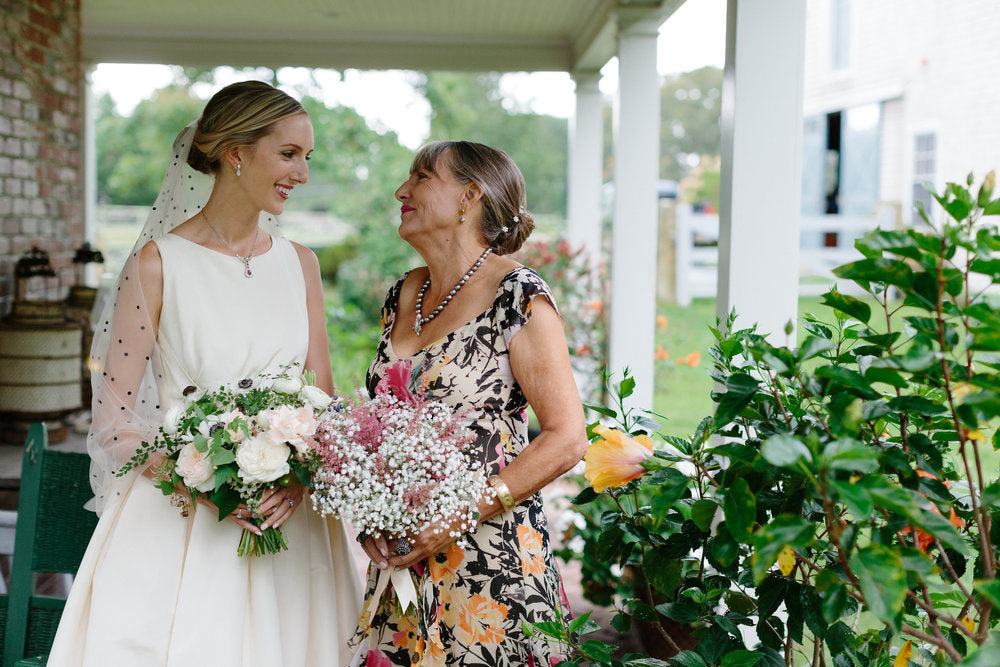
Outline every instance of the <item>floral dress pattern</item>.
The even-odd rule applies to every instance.
[[[379,600],[373,599],[376,569],[370,566],[364,609],[352,646],[367,646],[366,665],[476,666],[547,667],[563,659],[558,646],[522,632],[522,622],[569,620],[569,609],[550,550],[548,532],[540,492],[486,522],[467,535],[465,549],[452,542],[448,549],[410,568],[418,593],[419,609],[403,614],[394,594],[386,591]],[[533,297],[542,296],[553,302],[549,288],[535,271],[521,266],[504,276],[491,307],[455,332],[424,347],[410,358],[433,397],[460,409],[471,409],[474,446],[488,476],[499,473],[527,444],[526,400],[510,369],[508,344],[530,317]],[[397,361],[390,339],[403,276],[388,293],[383,310],[383,332],[366,380],[371,392],[390,366]]]

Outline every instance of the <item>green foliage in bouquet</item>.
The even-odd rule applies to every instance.
[[[735,315],[714,330],[715,412],[688,438],[661,435],[648,417],[631,415],[621,404],[635,386],[628,374],[616,388],[619,409],[599,408],[618,428],[592,425],[586,475],[591,484],[574,500],[586,516],[590,503],[603,503],[596,530],[585,533],[594,557],[631,573],[617,589],[620,609],[612,624],[624,632],[632,621],[652,622],[662,635],[672,664],[689,666],[782,665],[999,664],[997,555],[1000,544],[1000,483],[996,449],[1000,447],[1000,309],[991,288],[1000,278],[1000,232],[988,216],[1000,214],[992,171],[976,190],[972,178],[933,194],[947,218],[936,226],[922,209],[921,229],[875,230],[855,243],[863,258],[835,269],[836,276],[859,286],[879,307],[834,289],[823,296],[836,315],[827,322],[808,315],[802,323],[805,334],[798,348],[776,345],[753,328],[735,329]],[[676,627],[685,628],[694,647],[680,646]],[[577,664],[627,664],[581,657]],[[571,645],[579,639],[564,627],[559,636]]]

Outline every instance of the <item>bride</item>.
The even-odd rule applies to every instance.
[[[88,439],[98,524],[67,601],[48,664],[139,667],[185,665],[294,667],[348,665],[346,643],[358,618],[359,588],[343,526],[314,514],[301,486],[278,487],[261,505],[265,527],[281,525],[289,550],[268,556],[238,557],[237,549],[242,529],[261,530],[236,510],[220,523],[216,508],[202,495],[185,518],[152,483],[149,466],[118,478],[115,474],[143,441],[151,441],[167,409],[182,402],[186,388],[211,389],[293,363],[316,373],[318,387],[332,393],[332,375],[318,262],[313,252],[278,235],[272,215],[280,214],[296,186],[306,183],[313,140],[312,123],[300,103],[264,82],[240,82],[222,89],[209,101],[200,118],[177,135],[161,192],[123,269],[111,301],[97,325],[92,353],[94,386],[93,425]]]

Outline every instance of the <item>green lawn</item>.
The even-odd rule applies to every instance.
[[[658,307],[658,321],[656,333],[656,343],[664,358],[655,360],[656,382],[654,401],[654,411],[668,418],[663,428],[663,433],[685,437],[690,435],[703,418],[712,414],[714,406],[710,398],[713,382],[707,373],[712,366],[709,351],[715,341],[709,329],[716,322],[715,299],[696,299],[687,307],[662,304]],[[799,317],[811,313],[823,319],[833,320],[832,310],[822,304],[819,297],[805,297],[799,300]],[[801,336],[804,330],[799,326],[798,332]],[[873,312],[877,308],[872,300]]]

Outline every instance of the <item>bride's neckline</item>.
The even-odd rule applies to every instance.
[[[168,236],[180,239],[191,245],[220,256],[238,259],[231,252],[227,251],[217,250],[196,242],[172,231],[167,233]],[[254,253],[253,258],[256,259],[269,254],[275,246],[275,238],[265,232],[270,240],[270,245],[265,251]]]

